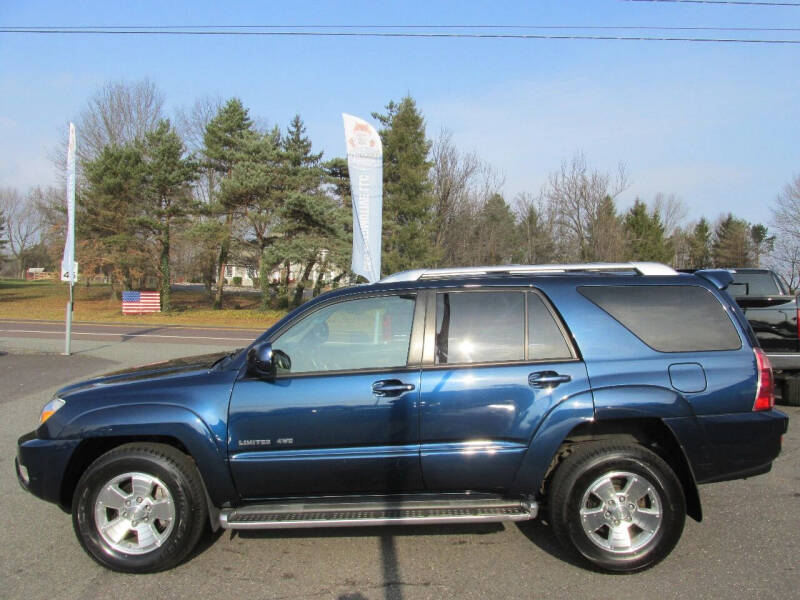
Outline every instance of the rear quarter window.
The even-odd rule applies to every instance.
[[[639,285],[635,286],[584,286],[577,288],[580,293],[610,315],[651,348],[661,352],[682,352],[736,350],[741,348],[741,340],[725,308],[711,292],[699,286],[681,285]]]

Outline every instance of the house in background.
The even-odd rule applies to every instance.
[[[226,265],[225,272],[226,285],[233,285],[234,278],[241,277],[241,287],[254,287],[255,281],[258,277],[258,270],[257,266],[231,263]],[[329,268],[322,272],[319,265],[315,265],[311,272],[310,279],[314,284],[322,274],[324,277],[325,281],[330,281],[342,272],[337,268]],[[295,283],[302,277],[303,265],[300,263],[292,263],[289,267],[289,284]],[[277,284],[281,279],[282,269],[274,269],[270,275],[270,281]]]

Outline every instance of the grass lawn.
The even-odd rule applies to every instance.
[[[173,290],[172,295],[173,312],[142,315],[123,315],[121,311],[121,300],[111,300],[109,285],[92,285],[88,287],[80,283],[74,287],[75,297],[73,319],[77,322],[116,322],[140,324],[177,324],[266,328],[283,316],[285,311],[258,311],[259,295],[253,294],[225,293],[225,310],[212,310],[210,301],[203,292],[184,290]],[[0,280],[0,319],[19,319],[64,320],[69,291],[66,283],[45,281],[31,282],[16,280]]]

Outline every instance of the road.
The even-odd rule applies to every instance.
[[[225,533],[209,534],[193,558],[169,572],[144,576],[127,576],[106,571],[86,556],[74,537],[70,516],[22,491],[14,478],[13,465],[16,437],[34,428],[39,410],[56,388],[72,380],[137,363],[207,351],[210,330],[198,330],[202,343],[172,338],[172,343],[156,343],[156,338],[123,339],[125,332],[113,331],[120,339],[87,340],[81,344],[94,347],[69,357],[23,350],[22,354],[8,351],[7,342],[34,343],[31,339],[0,337],[0,384],[0,499],[0,532],[0,598],[38,599],[118,598],[135,588],[137,597],[182,598],[214,597],[303,599],[380,600],[499,598],[799,598],[800,592],[800,428],[796,427],[800,409],[785,408],[793,420],[773,472],[747,480],[714,484],[701,488],[705,522],[688,521],[683,537],[670,557],[652,570],[632,576],[611,576],[590,571],[559,548],[544,521],[518,525],[411,527]],[[243,343],[229,331],[232,345]]]
[[[152,343],[194,343],[227,345],[231,343],[242,345],[249,343],[265,330],[253,329],[187,326],[74,323],[72,327],[72,335],[74,340],[114,341],[128,341]],[[18,320],[0,320],[0,338],[55,339],[64,340],[65,326],[64,321]]]

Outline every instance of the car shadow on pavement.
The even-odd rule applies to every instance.
[[[529,521],[521,522],[516,524],[521,533],[527,537],[531,542],[544,552],[564,562],[587,571],[596,572],[596,570],[591,568],[587,563],[582,562],[569,551],[562,547],[556,538],[550,526],[540,518]]]
[[[431,535],[481,535],[494,534],[504,530],[504,526],[499,523],[487,523],[485,524],[453,525],[398,526],[337,528],[266,530],[238,530],[230,532],[231,539],[238,536],[244,539],[361,537],[368,538],[379,538],[383,600],[404,600],[403,588],[410,584],[404,581],[397,554],[396,538],[401,537]],[[337,596],[337,600],[366,600],[367,596],[356,589]]]

